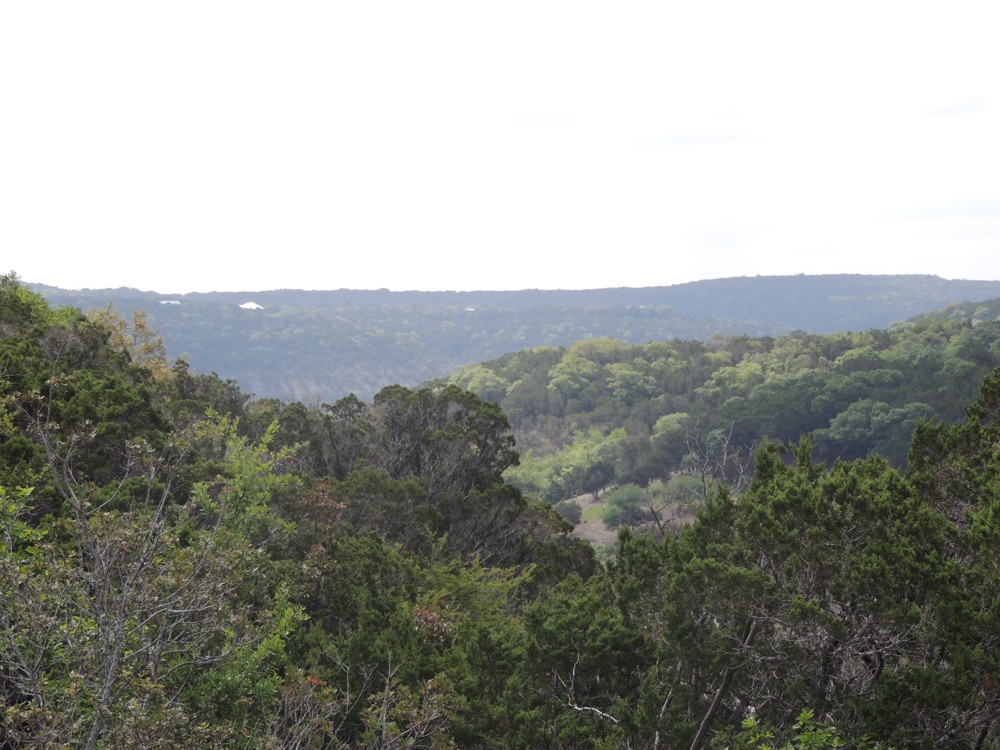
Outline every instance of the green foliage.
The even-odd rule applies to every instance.
[[[895,408],[884,402],[862,399],[852,404],[830,421],[829,427],[815,431],[815,438],[831,446],[839,447],[842,458],[859,458],[858,450],[862,448],[884,455],[897,456],[904,454],[908,448],[914,429],[921,421],[934,418],[935,412],[928,404],[914,403]]]
[[[898,467],[905,465],[910,439],[917,424],[924,420],[959,418],[965,405],[975,397],[975,385],[1000,363],[1000,321],[956,317],[943,321],[927,318],[881,331],[819,335],[798,332],[773,338],[717,337],[709,343],[675,341],[636,345],[605,339],[578,342],[567,349],[519,356],[522,371],[514,373],[509,357],[475,366],[482,378],[485,370],[513,384],[499,405],[508,413],[523,454],[521,466],[506,476],[525,492],[553,503],[593,490],[587,480],[598,457],[582,454],[600,436],[614,436],[614,444],[603,447],[599,459],[607,462],[603,475],[624,484],[646,485],[653,480],[666,480],[679,471],[739,487],[750,448],[766,437],[782,442],[812,434],[819,460],[855,459],[876,451]],[[530,384],[530,407],[519,395],[520,384]]]
[[[532,682],[536,686],[525,708],[531,708],[531,734],[520,728],[528,746],[538,746],[546,736],[555,737],[559,747],[616,746],[628,740],[630,730],[628,720],[640,675],[648,665],[649,652],[640,647],[643,635],[615,604],[611,583],[604,575],[596,575],[585,581],[570,577],[525,610],[524,620],[529,640],[527,646]]]
[[[186,427],[204,418],[209,410],[230,418],[243,418],[251,395],[243,392],[235,381],[223,380],[214,374],[192,374],[188,361],[180,359],[174,362],[169,377],[157,383],[156,394],[158,404],[178,427]]]
[[[349,398],[323,410],[312,463],[331,472],[330,491],[344,506],[338,520],[355,531],[375,531],[403,544],[407,550],[426,550],[443,536],[452,552],[481,556],[495,565],[527,564],[545,559],[554,566],[572,565],[581,548],[569,539],[567,526],[557,515],[526,501],[519,491],[504,480],[504,472],[518,464],[519,458],[507,418],[499,407],[453,385],[410,390],[397,385],[381,390],[371,405]]]
[[[606,495],[603,517],[605,524],[611,528],[616,528],[621,525],[638,526],[648,520],[648,515],[643,505],[644,493],[642,488],[634,484],[626,484],[615,488]]]
[[[570,346],[578,340],[607,337],[634,344],[677,338],[707,341],[719,332],[741,336],[779,336],[796,329],[816,332],[861,331],[885,326],[960,300],[987,300],[1000,294],[998,282],[950,281],[928,276],[871,276],[830,275],[719,279],[671,286],[574,291],[456,292],[404,292],[343,290],[319,292],[280,290],[266,292],[189,294],[171,297],[128,289],[71,291],[39,286],[50,302],[86,310],[111,304],[129,318],[136,309],[145,313],[172,353],[183,353],[198,372],[218,372],[223,380],[235,380],[250,392],[287,400],[331,402],[351,393],[368,400],[386,384],[399,383],[412,388],[468,365],[527,349]],[[496,378],[471,375],[458,384],[488,400],[498,400],[504,382],[511,384],[506,396],[529,409],[544,397],[530,378],[515,385],[521,377],[516,371]],[[954,310],[948,314],[983,321],[989,304],[976,302],[968,312]],[[645,370],[629,367],[640,379],[625,383],[622,398],[646,387]],[[259,310],[239,309],[249,298],[264,306]],[[510,407],[507,412],[515,421],[522,416]]]
[[[565,500],[558,503],[554,506],[561,516],[574,525],[579,524],[583,519],[583,513],[581,507],[577,502],[569,500]]]
[[[275,663],[262,654],[277,655],[281,645],[275,638],[297,626],[300,610],[282,602],[281,586],[269,580],[270,562],[261,544],[287,528],[268,508],[275,495],[295,488],[275,475],[283,458],[237,437],[233,421],[200,430],[198,441],[219,440],[219,472],[237,491],[210,493],[206,482],[196,486],[196,499],[183,496],[190,447],[182,434],[169,435],[170,426],[153,405],[144,374],[107,346],[106,336],[73,311],[53,313],[14,286],[4,284],[1,307],[22,316],[0,341],[0,348],[18,381],[4,381],[0,477],[32,477],[34,489],[3,482],[0,494],[0,694],[5,710],[0,726],[5,741],[40,746],[104,747],[132,743],[151,747],[216,745],[225,735],[257,726],[271,709],[259,701],[241,713],[204,686],[228,670],[250,684],[275,686]]]
[[[7,697],[20,696],[7,715],[12,737],[34,742],[98,747],[141,735],[153,743],[183,742],[182,727],[202,716],[254,724],[259,705],[241,720],[218,694],[193,687],[208,679],[208,670],[238,669],[249,684],[262,684],[260,649],[268,647],[270,616],[258,610],[248,592],[247,571],[266,568],[264,555],[227,531],[236,508],[220,500],[214,506],[221,523],[204,523],[196,505],[172,505],[166,492],[109,510],[95,504],[80,485],[65,497],[71,507],[68,516],[50,527],[26,528],[16,515],[25,505],[8,502],[5,527],[9,541],[0,550],[3,590],[0,600],[0,668],[10,679]],[[145,467],[143,479],[154,490],[153,475],[165,467],[154,462]]]
[[[477,364],[468,366],[459,370],[451,377],[451,381],[464,390],[474,393],[485,401],[501,402],[508,394],[512,384],[501,375],[481,365]]]
[[[274,508],[275,502],[298,490],[301,478],[284,470],[297,449],[293,446],[273,450],[272,446],[279,426],[277,422],[272,423],[258,442],[254,443],[238,433],[238,420],[220,416],[210,412],[206,420],[197,424],[193,432],[195,442],[202,446],[216,444],[222,459],[222,472],[210,481],[196,482],[192,489],[192,498],[202,513],[211,518],[217,518],[230,532],[258,543],[279,531],[289,532],[294,525],[277,517]]]
[[[425,747],[437,750],[446,750],[456,747],[449,735],[448,722],[458,711],[463,703],[448,681],[441,677],[424,681],[417,689],[412,689],[398,682],[391,676],[386,679],[383,691],[372,695],[362,718],[364,727],[356,743],[352,743],[352,747],[374,750],[390,747]]]
[[[145,372],[132,366],[106,344],[107,334],[73,309],[51,311],[40,297],[25,290],[10,277],[4,277],[0,287],[0,319],[4,335],[0,336],[0,457],[0,483],[9,486],[33,486],[40,513],[56,510],[57,501],[50,489],[48,475],[57,468],[49,460],[56,452],[65,459],[59,469],[62,474],[78,472],[99,483],[108,483],[126,472],[130,454],[129,444],[142,440],[154,447],[163,447],[169,425],[154,405]]]
[[[15,377],[0,381],[0,742],[19,747],[196,747],[685,748],[988,748],[1000,744],[1000,614],[1000,368],[984,378],[978,398],[957,423],[920,419],[946,402],[923,397],[947,374],[974,372],[992,358],[988,313],[976,312],[974,329],[957,316],[885,332],[629,345],[607,340],[520,353],[483,367],[507,384],[540,449],[517,468],[511,425],[499,407],[455,386],[385,389],[369,404],[353,397],[320,408],[245,398],[237,386],[175,366],[173,376],[156,383],[108,344],[105,334],[72,311],[53,312],[9,280],[0,282],[0,361]],[[616,553],[597,565],[592,550],[575,542],[555,506],[532,502],[503,479],[516,472],[553,488],[556,479],[587,492],[619,475],[605,499],[617,513],[648,509],[641,533],[622,525]],[[779,428],[783,403],[791,426],[825,414],[814,439],[758,443],[752,480],[738,492],[722,479],[745,456],[734,447],[758,416]],[[834,436],[852,451],[863,432],[897,452],[909,422],[917,422],[905,473],[874,452],[852,460],[826,461]],[[566,375],[585,360],[578,391],[547,388],[549,372]],[[541,449],[548,426],[567,440],[569,459]],[[688,503],[698,512],[671,527],[668,514]],[[611,414],[622,418],[613,431],[601,428]],[[545,403],[560,410],[546,426]]]
[[[754,717],[745,718],[742,723],[742,731],[735,736],[732,741],[725,744],[726,750],[835,750],[839,748],[852,748],[856,750],[889,750],[882,744],[864,740],[847,742],[835,727],[816,721],[812,710],[807,709],[802,711],[792,726],[789,739],[779,744],[773,744],[778,733],[774,730],[762,727]],[[712,746],[722,748],[723,744],[717,740]]]
[[[33,525],[29,520],[32,513],[32,505],[30,499],[32,488],[23,488],[8,489],[0,485],[0,554],[11,556],[26,554],[26,550],[30,550],[50,532],[46,527]]]
[[[643,487],[633,484],[620,485],[607,494],[602,517],[608,528],[629,527],[635,529],[642,528],[649,531],[661,534],[673,532],[693,517],[694,509],[702,503],[703,484],[699,479],[689,475],[679,475],[666,482],[656,480]]]
[[[610,483],[614,476],[613,464],[616,450],[626,435],[624,428],[616,428],[606,435],[597,429],[576,433],[572,442],[564,451],[547,457],[537,458],[531,454],[523,456],[518,467],[506,471],[505,478],[513,485],[532,495],[553,503],[585,493],[594,494]]]

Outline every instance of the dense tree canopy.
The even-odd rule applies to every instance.
[[[367,400],[388,384],[416,387],[432,378],[444,377],[460,366],[539,346],[569,347],[578,340],[610,337],[633,344],[674,338],[708,340],[717,334],[780,335],[798,329],[819,333],[880,328],[960,300],[985,300],[1000,296],[1000,281],[948,280],[932,276],[892,275],[796,276],[716,279],[662,287],[563,290],[432,292],[373,290],[222,292],[169,295],[130,289],[64,290],[39,285],[35,287],[53,304],[103,311],[110,302],[128,319],[139,313],[160,331],[172,355],[187,357],[198,372],[214,371],[259,395],[307,402],[334,401],[352,392]],[[484,380],[469,390],[495,401]],[[625,391],[643,387],[625,380]],[[262,307],[242,309],[250,301]]]
[[[917,399],[946,372],[978,372],[993,360],[989,323],[933,322],[894,332],[634,346],[606,340],[520,353],[474,371],[478,381],[516,396],[517,418],[457,385],[383,389],[369,402],[353,397],[318,407],[247,398],[236,383],[192,372],[185,362],[135,357],[134,341],[69,309],[54,310],[6,276],[0,290],[0,747],[169,748],[768,748],[901,747],[973,750],[1000,747],[1000,525],[1000,369],[986,372],[963,417],[927,419],[954,407],[952,393]],[[505,481],[514,469],[539,487],[616,482],[622,513],[690,491],[701,497],[695,519],[641,533],[622,523],[616,555],[601,564],[547,503]],[[761,441],[741,481],[708,481],[743,460],[735,448],[754,413],[770,425],[797,424],[818,409],[838,435],[876,427],[892,452],[916,425],[905,464],[874,453],[830,459],[830,435]],[[628,483],[637,466],[671,465],[682,448],[690,469],[682,482]],[[564,460],[546,464],[543,403],[571,440]],[[518,423],[531,424],[540,459],[521,462],[514,443]],[[618,432],[584,420],[587,410],[625,415]],[[712,407],[744,415],[723,431],[704,422]],[[649,455],[632,428],[647,423]]]
[[[746,452],[765,438],[784,443],[810,434],[818,460],[855,459],[875,451],[900,469],[905,466],[911,435],[921,420],[958,420],[965,405],[975,398],[977,384],[1000,364],[1000,307],[980,304],[973,311],[955,307],[947,316],[929,316],[884,330],[820,335],[797,332],[775,338],[718,337],[709,342],[677,341],[632,345],[605,339],[578,342],[565,349],[548,348],[528,350],[457,371],[449,381],[498,401],[510,420],[522,454],[521,466],[506,475],[512,483],[553,503],[589,492],[587,467],[578,470],[582,445],[601,445],[599,458],[615,467],[607,481],[644,485],[705,464],[709,454]],[[736,467],[717,454],[711,460],[731,481]]]

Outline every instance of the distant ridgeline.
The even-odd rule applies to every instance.
[[[111,304],[127,316],[134,309],[144,310],[163,338],[171,357],[185,357],[194,371],[216,373],[258,396],[310,402],[331,402],[351,392],[367,399],[387,384],[415,385],[444,376],[469,363],[486,361],[510,352],[544,346],[565,347],[581,339],[607,337],[637,344],[678,339],[706,341],[717,335],[776,336],[796,330],[818,333],[879,328],[956,303],[1000,297],[1000,281],[952,281],[925,275],[803,275],[795,276],[730,278],[659,287],[567,291],[393,292],[386,290],[223,292],[166,295],[132,289],[64,290],[39,284],[28,285],[54,305],[72,305],[85,311]]]

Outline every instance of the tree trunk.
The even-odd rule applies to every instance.
[[[707,736],[708,732],[722,702],[728,692],[736,673],[736,668],[730,667],[726,671],[700,724],[695,737],[689,750],[700,750]],[[750,622],[747,631],[741,641],[741,651],[749,646],[757,632],[757,622],[755,618]]]

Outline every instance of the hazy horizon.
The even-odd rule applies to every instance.
[[[324,292],[347,291],[361,291],[365,292],[382,291],[404,293],[464,293],[541,291],[545,292],[574,291],[590,291],[608,289],[637,289],[667,287],[734,279],[840,276],[880,277],[889,276],[905,277],[920,276],[939,278],[945,281],[1000,282],[1000,275],[993,278],[951,278],[935,274],[910,274],[906,273],[868,274],[863,273],[785,274],[760,274],[736,276],[722,276],[668,284],[657,284],[568,288],[552,288],[530,287],[507,289],[390,289],[386,287],[370,288],[341,287],[335,288],[280,287],[251,289],[216,289],[193,291],[162,290],[149,288],[126,286],[115,286],[63,287],[32,279],[26,279],[13,270],[23,284],[53,288],[65,291],[98,291],[124,289],[166,296],[173,295],[183,296],[191,294],[222,294],[261,293],[282,291]]]

